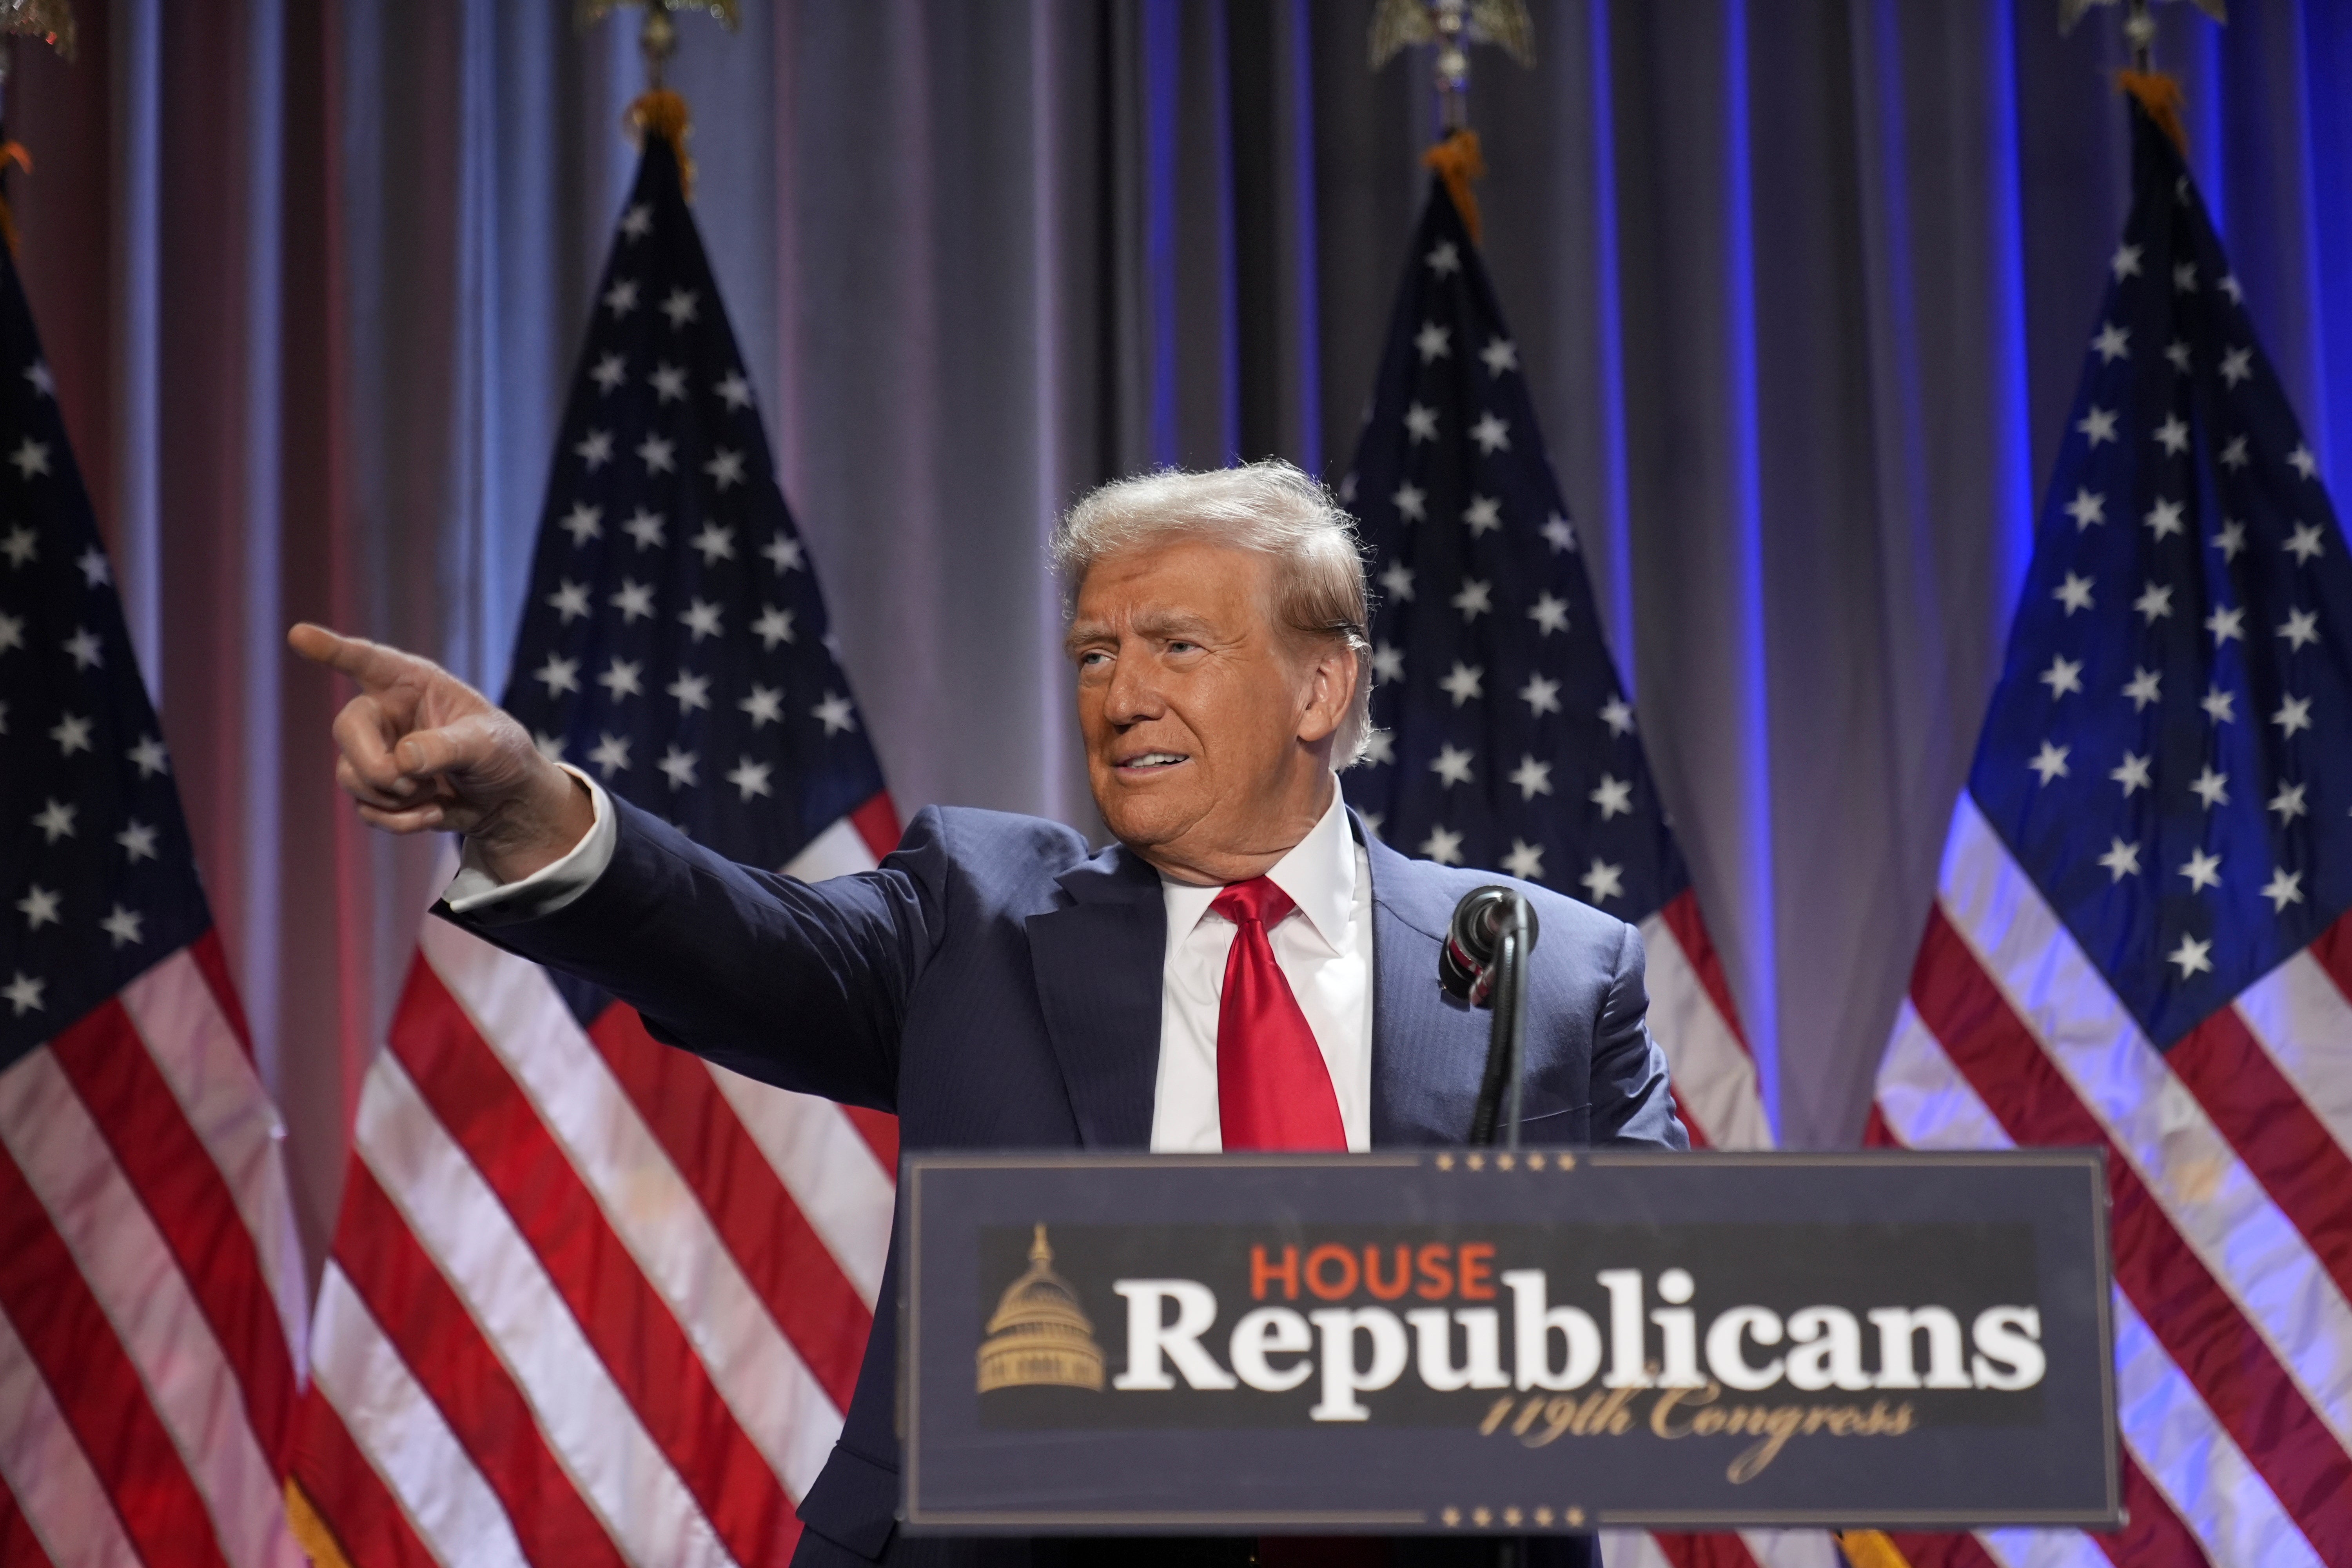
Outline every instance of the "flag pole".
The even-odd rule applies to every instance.
[[[583,33],[625,5],[639,5],[645,13],[639,32],[639,48],[646,64],[646,90],[632,100],[623,117],[624,131],[639,145],[648,132],[667,140],[677,161],[683,195],[691,203],[696,170],[685,145],[691,132],[690,118],[684,99],[665,85],[666,67],[677,50],[677,31],[672,14],[678,9],[701,10],[721,22],[730,33],[740,30],[739,0],[580,0],[575,12],[575,27]]]
[[[1369,28],[1370,68],[1377,72],[1390,58],[1408,47],[1432,47],[1433,81],[1437,95],[1441,139],[1468,129],[1466,103],[1470,69],[1469,47],[1475,42],[1498,45],[1523,67],[1534,66],[1533,25],[1524,0],[1381,0]]]
[[[2152,51],[2157,31],[2151,0],[2123,0],[2126,12],[2123,26],[2124,37],[2131,51],[2131,72],[2144,78],[2154,75]],[[2068,36],[2094,5],[2115,5],[2119,0],[2059,0],[2059,29],[2062,37]],[[2227,0],[2189,0],[2217,25],[2227,25]]]
[[[730,33],[740,30],[740,0],[580,0],[575,8],[575,28],[585,33],[614,11],[628,5],[639,5],[645,14],[639,28],[639,49],[646,61],[647,93],[665,90],[665,69],[677,49],[677,28],[672,16],[679,10],[702,11],[721,22]]]
[[[1467,108],[1471,44],[1490,43],[1501,47],[1525,68],[1534,65],[1533,26],[1524,0],[1381,0],[1369,28],[1370,68],[1376,73],[1390,58],[1409,47],[1430,47],[1439,112],[1439,140],[1423,154],[1423,162],[1439,174],[1474,243],[1481,239],[1481,223],[1471,184],[1486,173],[1477,135],[1468,125]]]

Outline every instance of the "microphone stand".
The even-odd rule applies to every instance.
[[[1497,932],[1495,957],[1480,984],[1487,1001],[1491,1003],[1492,1017],[1488,1051],[1469,1140],[1473,1146],[1495,1145],[1499,1131],[1503,1147],[1516,1151],[1519,1146],[1522,1107],[1527,957],[1532,944],[1528,907],[1523,896],[1507,894]]]

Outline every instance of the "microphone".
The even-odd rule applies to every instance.
[[[1474,1145],[1493,1144],[1500,1129],[1506,1148],[1518,1147],[1523,1068],[1528,959],[1538,935],[1537,916],[1525,895],[1504,886],[1488,886],[1473,890],[1457,903],[1439,955],[1439,980],[1444,991],[1474,1007],[1486,1006],[1492,1012],[1488,1048],[1468,1142]]]
[[[1456,906],[1439,955],[1439,983],[1447,993],[1477,1007],[1489,1005],[1496,951],[1514,901],[1525,908],[1527,927],[1526,945],[1530,950],[1538,940],[1538,923],[1534,910],[1520,895],[1502,886],[1486,886],[1465,895]]]

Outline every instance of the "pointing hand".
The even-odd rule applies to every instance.
[[[334,721],[338,783],[357,803],[362,819],[394,834],[448,829],[466,835],[489,873],[502,882],[520,879],[559,858],[579,842],[593,821],[588,791],[539,752],[522,725],[476,690],[426,658],[304,622],[290,628],[288,640],[294,652],[351,676],[362,689]]]

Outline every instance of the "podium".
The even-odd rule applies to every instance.
[[[2098,1151],[1732,1154],[1486,1148],[1339,1155],[923,1154],[906,1163],[899,1279],[903,1527],[913,1533],[1494,1534],[1635,1529],[2116,1527],[2121,1520],[2104,1167]]]

